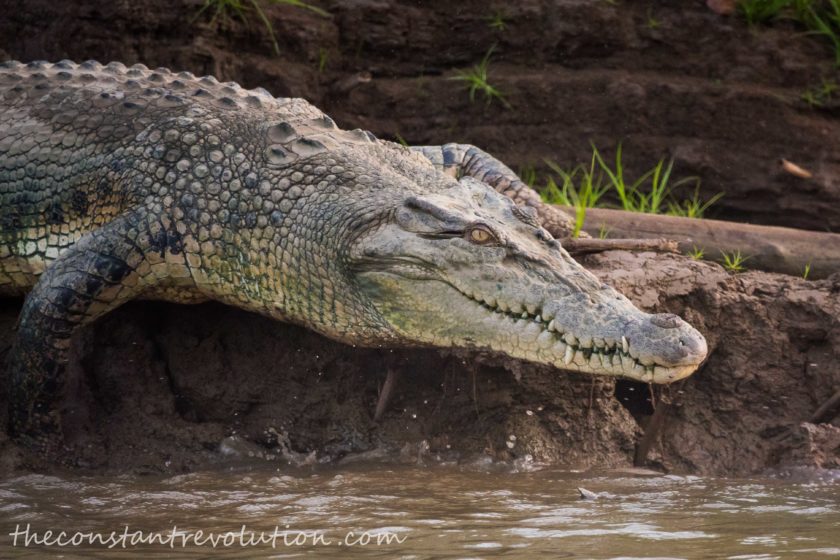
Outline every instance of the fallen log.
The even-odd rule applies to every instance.
[[[807,279],[825,278],[840,271],[840,234],[819,232],[771,226],[764,226],[705,219],[696,219],[594,208],[588,210],[583,230],[596,238],[604,231],[609,239],[656,239],[667,238],[677,242],[681,253],[690,254],[697,250],[703,250],[706,260],[721,261],[723,252],[731,254],[737,251],[747,258],[743,265],[747,268],[782,273],[802,277],[808,269]],[[575,211],[570,207],[560,207],[569,214]]]

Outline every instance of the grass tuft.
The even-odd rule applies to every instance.
[[[532,166],[524,167],[520,173],[525,183],[536,188],[545,203],[575,207],[576,217],[575,237],[579,234],[586,216],[586,209],[594,207],[610,207],[601,200],[609,193],[614,194],[620,209],[636,212],[673,215],[694,218],[702,218],[705,212],[722,197],[722,192],[703,202],[699,196],[699,178],[691,177],[671,182],[674,160],[661,159],[649,170],[633,181],[628,180],[625,174],[622,146],[618,145],[614,162],[611,166],[604,159],[593,143],[589,166],[579,165],[568,171],[549,159],[545,161],[551,172],[541,186],[537,186],[538,180],[536,172]],[[674,199],[672,189],[689,182],[694,182],[696,186],[692,197],[681,201]]]
[[[783,11],[790,6],[793,0],[739,0],[737,4],[738,11],[744,18],[750,26],[754,26],[760,23],[765,23],[780,16]]]
[[[705,249],[699,248],[694,244],[692,251],[687,254],[694,260],[702,260],[705,255]]]
[[[708,200],[704,202],[700,200],[699,195],[699,179],[692,197],[681,202],[669,201],[667,215],[694,218],[703,218],[705,211],[724,196],[724,193],[717,193]]]
[[[722,265],[727,271],[735,273],[741,272],[745,270],[743,263],[751,257],[747,256],[743,256],[740,250],[729,253],[721,250],[722,260]]]
[[[801,94],[801,99],[811,107],[823,107],[825,103],[831,101],[835,93],[838,89],[838,83],[829,81],[823,79],[822,83],[818,86],[810,88]]]
[[[487,106],[495,99],[501,102],[506,108],[510,108],[510,104],[506,100],[501,91],[489,83],[488,78],[489,64],[492,54],[495,49],[495,45],[492,45],[479,64],[466,71],[458,71],[457,75],[449,78],[451,80],[464,81],[469,93],[469,98],[471,102],[475,101],[476,93],[483,92]]]
[[[609,189],[609,185],[605,185],[601,173],[596,173],[596,161],[593,155],[588,169],[582,166],[578,166],[570,171],[566,171],[553,162],[546,162],[559,179],[560,186],[553,176],[548,177],[546,185],[541,194],[546,202],[575,207],[575,226],[572,237],[578,237],[583,227],[588,209],[596,206],[601,198]]]
[[[261,3],[270,4],[279,4],[292,6],[308,10],[324,17],[329,17],[330,13],[320,8],[307,3],[302,0],[206,0],[196,14],[194,21],[206,12],[211,12],[210,24],[214,24],[220,19],[224,20],[236,17],[248,25],[248,12],[253,11],[263,24],[270,37],[274,53],[279,56],[280,51],[275,32],[273,26],[262,8]]]
[[[488,26],[496,31],[501,32],[505,30],[507,25],[505,19],[505,15],[503,11],[497,10],[492,16],[488,18]]]
[[[840,0],[738,0],[737,9],[750,26],[769,22],[776,19],[790,19],[806,29],[807,33],[820,36],[827,40],[831,45],[834,51],[835,65],[840,67]]]

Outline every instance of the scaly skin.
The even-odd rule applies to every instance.
[[[132,298],[145,297],[186,303],[212,299],[302,325],[342,342],[383,346],[427,345],[490,348],[516,357],[563,368],[668,383],[692,373],[706,356],[705,339],[675,315],[647,315],[575,263],[543,226],[562,232],[567,223],[560,212],[548,207],[505,166],[477,148],[453,144],[409,149],[375,139],[369,132],[339,130],[329,118],[302,99],[276,99],[267,93],[162,69],[66,62],[0,65],[0,294],[27,294],[8,366],[11,385],[11,428],[19,439],[48,451],[61,436],[56,405],[72,332]]]

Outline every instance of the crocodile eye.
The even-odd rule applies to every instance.
[[[485,245],[498,242],[494,234],[490,230],[483,226],[474,226],[467,231],[467,239],[474,244]]]

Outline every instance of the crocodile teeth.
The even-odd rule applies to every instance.
[[[564,357],[564,363],[565,365],[569,365],[572,361],[573,360],[575,355],[575,351],[571,345],[567,345]]]
[[[542,331],[537,338],[537,343],[539,347],[543,349],[547,349],[551,347],[554,342],[554,335],[547,331]]]
[[[521,317],[523,319],[527,319],[529,316],[530,315],[526,312],[522,312]]]
[[[622,349],[624,353],[629,353],[629,343],[624,335],[621,338]]]
[[[551,331],[556,331],[556,324],[554,320],[552,319],[549,323],[547,328]]]
[[[575,336],[570,333],[568,333],[563,337],[567,344],[573,346],[577,346],[578,344],[578,340]]]
[[[534,319],[537,322],[542,322],[543,320],[541,316],[542,315],[536,315]]]

